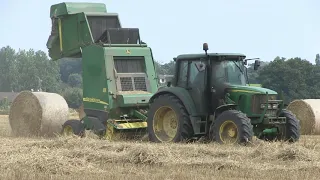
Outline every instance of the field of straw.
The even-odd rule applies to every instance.
[[[128,179],[132,180],[137,179],[158,179],[162,180],[171,179],[272,179],[319,179],[320,175],[320,138],[316,136],[303,136],[298,144],[270,143],[255,141],[250,147],[230,146],[225,146],[213,144],[155,144],[144,142],[135,143],[131,142],[110,142],[93,138],[86,138],[80,139],[76,137],[71,137],[65,138],[57,137],[53,139],[28,138],[16,138],[10,136],[10,128],[7,117],[2,115],[0,118],[0,141],[1,145],[0,152],[0,179],[67,179],[76,179],[80,180],[93,179]]]

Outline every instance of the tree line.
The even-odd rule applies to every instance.
[[[25,90],[41,91],[58,93],[64,96],[70,107],[75,108],[81,104],[82,100],[82,70],[81,59],[64,59],[56,61],[51,61],[44,51],[34,51],[33,49],[25,50],[15,50],[9,46],[0,48],[0,92],[19,92]],[[253,71],[253,64],[248,65],[247,70],[250,84],[260,84],[264,87],[274,90],[278,92],[283,92],[286,102],[292,101],[293,99],[314,98],[320,97],[320,57],[318,53],[315,57],[316,64],[313,64],[307,60],[297,57],[290,58],[278,57],[268,62],[262,62],[259,70]],[[162,63],[156,62],[156,70],[158,74],[174,75],[174,60],[167,63]]]
[[[52,92],[60,94],[64,97],[71,108],[76,108],[82,103],[82,79],[81,72],[82,74],[81,59],[64,59],[60,61],[50,61],[46,53],[42,51],[34,51],[33,49],[16,51],[10,46],[0,48],[0,92],[18,92],[26,90],[33,91],[37,91]]]

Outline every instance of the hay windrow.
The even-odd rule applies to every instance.
[[[30,138],[0,137],[1,146],[0,151],[0,167],[2,170],[0,174],[0,179],[84,179],[162,179],[273,179],[286,179],[290,180],[299,179],[319,179],[320,173],[320,141],[319,136],[302,136],[299,142],[291,144],[292,143],[257,141],[254,137],[254,142],[249,146],[237,146],[219,145],[215,143],[190,143],[186,144],[182,143],[172,144],[138,142],[112,142],[87,137],[83,138],[75,137],[62,137],[58,136],[57,138]],[[2,123],[7,125],[3,128],[10,128],[6,117]]]
[[[68,118],[69,114],[69,111],[67,103],[63,97],[55,93],[37,92],[23,91],[15,98],[10,109],[9,120],[13,135],[18,136],[52,136],[61,131],[62,125]]]
[[[289,110],[300,120],[301,129],[300,132],[303,135],[320,135],[320,100],[318,99],[306,99],[302,100],[295,100],[290,103],[287,108]]]
[[[193,179],[209,179],[214,175],[216,179],[228,179],[227,176],[230,172],[234,172],[232,178],[241,175],[244,177],[251,177],[243,179],[260,179],[265,176],[271,179],[282,179],[278,173],[286,172],[288,174],[292,172],[306,171],[310,173],[320,169],[320,146],[313,145],[316,141],[311,139],[312,137],[303,138],[306,142],[303,141],[296,144],[283,143],[279,142],[271,143],[266,142],[258,143],[253,143],[252,147],[219,145],[214,143],[202,144],[175,144],[120,142],[111,142],[89,138],[67,137],[60,137],[53,139],[42,139],[14,138],[1,138],[0,142],[3,146],[0,150],[0,168],[7,172],[18,169],[23,172],[29,172],[45,174],[49,176],[60,176],[67,177],[73,174],[80,174],[90,178],[90,174],[109,179],[119,179],[121,173],[128,174],[127,178],[138,179],[137,175],[143,179],[147,179],[155,173],[158,178],[150,178],[153,179],[179,179],[181,175],[188,179],[190,175],[195,175]],[[274,173],[278,175],[276,177],[269,175]],[[309,174],[301,172],[301,176]],[[165,174],[160,172],[165,170]],[[137,173],[134,177],[132,173]],[[221,177],[221,173],[226,174]],[[286,175],[285,179],[290,177]],[[216,176],[218,173],[220,177]]]

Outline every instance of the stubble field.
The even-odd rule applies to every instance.
[[[225,146],[214,144],[202,144],[198,143],[192,144],[156,144],[144,142],[135,143],[133,142],[110,142],[93,138],[83,138],[71,137],[65,138],[59,137],[52,139],[30,138],[18,138],[10,136],[10,128],[7,117],[2,115],[0,118],[0,179],[76,179],[80,180],[93,179],[128,179],[132,180],[137,179],[159,179],[163,180],[170,179],[265,179],[288,179],[292,180],[297,179],[319,179],[320,175],[320,137],[316,136],[302,136],[300,142],[295,144],[275,143],[268,143],[255,140],[249,147],[237,146]]]

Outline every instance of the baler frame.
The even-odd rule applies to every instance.
[[[79,121],[67,121],[63,127],[69,126],[73,126],[73,129],[81,129],[79,135],[83,135],[85,130],[92,130],[101,137],[110,136],[107,131],[112,132],[116,130],[123,131],[146,131],[146,113],[149,99],[157,90],[158,86],[155,69],[154,61],[151,48],[145,43],[141,41],[139,28],[123,28],[117,13],[108,13],[106,7],[103,3],[60,3],[51,6],[50,17],[58,20],[58,24],[52,24],[58,27],[58,35],[51,34],[60,38],[51,41],[51,36],[48,41],[49,47],[49,55],[54,61],[65,57],[72,58],[82,58],[83,74],[83,110],[79,113],[82,114]],[[116,58],[121,57],[124,61],[128,61],[125,66],[130,67],[134,67],[130,63],[136,63],[137,70],[121,72],[116,67]],[[131,83],[130,88],[125,89],[123,78],[128,78]],[[141,61],[134,62],[135,57],[143,57]],[[135,91],[130,93],[127,91]]]

